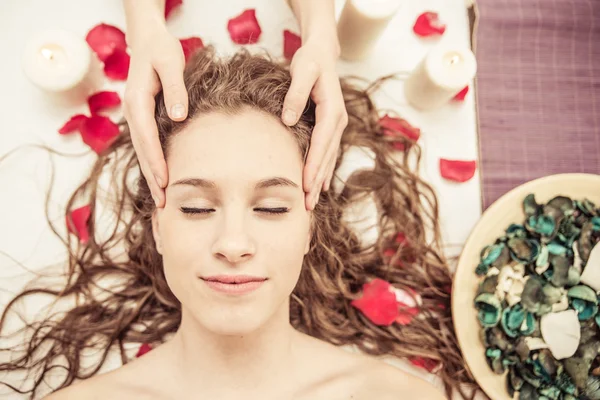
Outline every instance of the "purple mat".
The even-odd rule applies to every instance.
[[[477,0],[479,13],[478,27],[475,33],[478,64],[477,94],[480,129],[480,148],[483,204],[484,209],[506,192],[524,182],[547,175],[570,172],[600,173],[600,0]]]

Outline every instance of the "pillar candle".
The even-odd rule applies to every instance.
[[[340,16],[337,26],[338,36],[340,44],[342,58],[350,61],[363,59],[368,56],[377,40],[399,8],[403,0],[347,0]]]
[[[24,48],[22,58],[22,66],[25,74],[31,82],[45,92],[67,100],[79,100],[83,99],[98,89],[102,83],[102,69],[99,61],[92,52],[84,38],[72,32],[57,29],[39,32],[30,38]]]
[[[437,108],[445,104],[472,81],[476,72],[476,60],[472,51],[467,48],[455,48],[442,45],[432,49],[411,73],[405,83],[405,94],[408,102],[416,108],[423,110],[429,110]]]

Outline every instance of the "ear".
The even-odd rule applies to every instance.
[[[160,235],[159,224],[158,208],[156,208],[153,213],[152,216],[152,230],[154,239],[158,253],[162,255],[162,243]]]

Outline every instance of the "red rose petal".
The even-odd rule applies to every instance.
[[[401,247],[407,246],[408,242],[404,233],[398,233],[394,238],[394,242],[399,246],[403,246]],[[383,253],[384,257],[392,259],[391,258],[395,255],[397,251],[397,247],[393,247],[395,248],[388,248],[383,251]],[[400,267],[404,267],[404,266],[403,262],[399,259],[393,264],[396,266]],[[404,255],[405,260],[406,259],[406,255]]]
[[[90,205],[87,205],[76,209],[72,211],[67,215],[66,220],[68,231],[74,234],[79,238],[80,242],[84,244],[88,242],[89,238],[88,225],[87,225],[91,214],[91,210]]]
[[[80,114],[76,114],[78,115],[75,115],[61,127],[58,131],[61,134],[66,134],[71,133],[77,130],[80,130],[82,125],[84,124],[88,117],[86,115]]]
[[[117,92],[111,91],[103,91],[94,94],[88,98],[88,103],[91,113],[94,114],[98,113],[99,111],[117,106],[121,104],[121,100]]]
[[[105,60],[104,71],[107,77],[114,80],[125,80],[127,79],[130,62],[130,57],[128,53],[124,50],[120,49],[115,49],[115,51]]]
[[[399,244],[403,245],[407,243],[407,240],[405,234],[401,232],[396,235],[395,240],[396,243]]]
[[[400,308],[398,313],[398,317],[394,320],[401,325],[407,325],[411,323],[413,319],[419,312],[419,308],[415,307],[409,307],[399,302]]]
[[[446,25],[442,23],[439,19],[438,13],[434,12],[426,12],[419,15],[415,22],[413,27],[413,31],[419,36],[423,37],[427,37],[437,35],[442,35],[445,31]]]
[[[152,348],[149,344],[145,343],[143,343],[140,347],[135,357],[138,358],[149,352]]]
[[[352,301],[350,304],[360,310],[369,320],[378,325],[388,326],[394,323],[398,315],[398,307],[395,294],[391,291],[391,285],[387,282],[380,279],[373,279],[372,281],[363,285],[363,293],[361,298]]]
[[[430,373],[437,369],[437,368],[440,364],[439,362],[428,358],[418,357],[412,357],[409,359],[412,364],[418,367],[425,369]]]
[[[181,46],[184,53],[186,64],[195,51],[204,47],[203,41],[198,37],[191,37],[184,39],[180,39]]]
[[[257,43],[262,32],[255,14],[255,9],[248,9],[238,16],[229,20],[227,26],[232,41],[237,44],[252,44]]]
[[[126,50],[127,46],[125,39],[125,34],[118,28],[114,26],[102,23],[96,26],[89,31],[86,37],[86,41],[92,49],[98,56],[101,61],[104,61],[117,49],[124,51]]]
[[[93,115],[87,119],[80,129],[83,142],[90,146],[97,154],[100,154],[111,146],[112,144],[117,138],[120,132],[118,125],[113,122],[107,117],[99,115]]]
[[[465,182],[469,180],[474,176],[477,166],[476,161],[468,161],[456,160],[440,159],[439,163],[441,175],[446,179],[457,182]]]
[[[414,142],[418,141],[421,133],[419,128],[414,127],[405,120],[400,118],[391,117],[387,114],[379,120],[379,123],[382,128],[383,135],[394,138],[404,137]],[[399,151],[403,151],[405,148],[405,144],[401,141],[392,142],[394,148]]]
[[[181,5],[182,4],[182,0],[166,0],[165,5],[165,19],[167,19],[173,10],[175,8]]]
[[[453,99],[455,101],[464,101],[465,98],[469,90],[469,86],[464,87],[458,94],[457,93]]]
[[[379,120],[379,124],[380,124],[385,134],[391,135],[395,135],[399,134],[408,138],[413,141],[418,141],[420,137],[420,129],[412,126],[406,120],[399,118],[391,117],[387,114]]]
[[[396,250],[391,248],[389,248],[384,250],[383,255],[387,260],[389,262],[396,254]],[[394,264],[394,266],[399,267],[404,267],[404,265],[401,259],[397,259]]]
[[[384,257],[392,257],[396,254],[396,250],[391,248],[387,248],[389,249],[385,249],[383,253],[384,255]]]
[[[301,37],[288,30],[284,30],[283,34],[284,38],[283,47],[283,54],[286,59],[291,60],[297,50],[301,47],[302,43],[301,41]]]

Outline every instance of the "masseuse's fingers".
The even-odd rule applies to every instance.
[[[310,210],[314,209],[316,203],[324,182],[328,174],[328,168],[331,158],[336,154],[339,143],[338,133],[340,124],[345,127],[344,117],[342,113],[338,108],[336,103],[330,104],[326,103],[317,105],[316,114],[316,124],[311,137],[311,141],[304,172],[304,189],[307,195]]]
[[[329,173],[328,167],[331,159],[337,152],[342,134],[347,124],[347,114],[339,80],[334,70],[329,73],[323,74],[319,79],[313,93],[313,98],[316,104],[316,123],[311,138],[311,142],[304,172],[304,189],[313,206],[308,209],[313,209],[324,182]]]
[[[334,173],[336,162],[337,161],[338,149],[340,147],[337,147],[334,153],[329,162],[329,164],[327,167],[327,173],[322,189],[324,191],[328,191],[331,185],[331,183]]]
[[[347,114],[345,110],[345,104],[344,107],[344,111],[342,117],[338,123],[338,127],[336,135],[333,140],[331,144],[333,150],[330,161],[326,178],[323,185],[323,190],[328,191],[331,186],[331,182],[333,178],[337,161],[341,139],[346,128],[348,123],[348,119]]]
[[[183,72],[185,65],[185,59],[182,51],[179,47],[179,51],[169,56],[164,55],[162,58],[156,61],[155,66],[157,72],[163,89],[165,105],[170,118],[175,121],[182,121],[187,117],[188,107],[188,94],[184,83]]]
[[[155,102],[154,97],[158,89],[158,80],[154,72],[149,65],[136,66],[132,59],[132,67],[130,71],[125,94],[125,116],[129,125],[133,144],[143,173],[147,181],[157,207],[162,207],[164,203],[164,193],[162,189],[167,181],[167,167],[159,140],[157,127],[154,117]]]
[[[331,160],[337,152],[337,148],[333,149],[333,146],[330,147],[324,158],[323,162],[313,186],[311,190],[305,194],[305,201],[307,210],[314,210],[319,200],[320,196],[322,190],[326,190],[325,187],[326,182],[329,172],[329,168],[331,165]]]
[[[313,210],[318,202],[322,190],[326,192],[329,188],[328,182],[330,181],[334,171],[339,145],[339,140],[336,139],[337,133],[330,142],[328,150],[322,162],[318,173],[311,190],[306,194],[308,209]]]
[[[290,126],[295,125],[304,111],[311,92],[319,76],[320,72],[319,64],[314,60],[307,57],[300,48],[295,55],[290,68],[290,72],[292,79],[290,87],[284,101],[282,116],[283,123]]]

